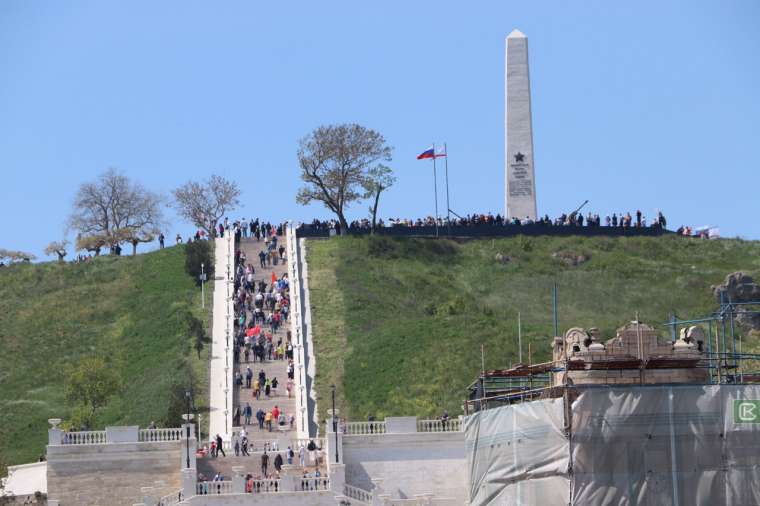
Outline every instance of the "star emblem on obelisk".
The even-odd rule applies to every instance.
[[[525,155],[518,151],[518,153],[514,155],[515,161],[517,163],[523,162],[525,157]]]

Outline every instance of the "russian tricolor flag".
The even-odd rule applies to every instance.
[[[424,151],[420,154],[417,157],[418,160],[424,159],[435,158],[435,151],[433,146],[431,146],[431,147]]]
[[[439,157],[443,157],[447,156],[446,149],[445,151],[445,146],[436,150],[434,146],[432,146],[417,156],[417,160],[426,159],[430,159]]]

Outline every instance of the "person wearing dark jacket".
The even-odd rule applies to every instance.
[[[226,455],[223,449],[223,441],[222,437],[218,434],[216,435],[217,451],[217,455],[220,451],[225,458],[227,456]]]
[[[283,463],[283,459],[281,455],[281,454],[278,453],[275,458],[274,461],[274,465],[275,469],[278,473],[281,471]]]

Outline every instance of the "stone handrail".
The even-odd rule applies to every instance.
[[[275,493],[282,492],[281,479],[271,478],[266,479],[254,479],[253,482],[252,493]],[[248,487],[246,483],[246,491]]]
[[[173,506],[180,503],[182,499],[182,490],[180,489],[173,492],[164,496],[164,497],[160,498],[157,506]]]
[[[75,445],[84,444],[106,444],[106,430],[101,431],[92,431],[70,432],[63,433],[61,444],[71,444]]]
[[[248,452],[262,452],[265,450],[269,452],[286,452],[288,444],[297,455],[300,445],[307,447],[312,440],[318,448],[325,448],[325,438],[295,438],[283,442],[280,440],[257,440],[249,439],[248,444]],[[222,447],[225,451],[234,450],[234,441],[224,440]]]
[[[183,432],[182,428],[158,428],[156,429],[143,429],[139,431],[139,441],[143,442],[179,441],[183,438]]]
[[[462,427],[461,420],[457,418],[455,419],[450,419],[446,421],[438,420],[418,420],[418,432],[462,432]]]
[[[294,440],[293,439],[293,444],[292,448],[297,452],[299,447],[302,445],[305,447],[308,447],[309,443],[313,441],[318,448],[324,449],[326,444],[325,438],[299,438]]]
[[[372,503],[372,493],[363,489],[349,485],[350,484],[344,484],[344,495],[350,498],[363,503],[370,504]]]
[[[383,421],[374,421],[370,422],[347,422],[345,425],[345,434],[350,435],[361,435],[384,434],[386,431],[386,423]]]
[[[199,495],[213,495],[230,494],[234,493],[231,480],[224,481],[206,481],[197,483],[196,488],[196,493]]]
[[[311,314],[309,305],[308,282],[308,267],[305,260],[305,245],[298,242],[293,225],[287,227],[286,240],[288,251],[288,265],[291,288],[291,329],[294,340],[294,370],[297,428],[298,434],[302,437],[318,435],[319,425],[316,421],[316,395],[311,385],[316,372],[311,326]]]
[[[320,477],[305,477],[301,478],[300,483],[300,491],[321,491],[330,490],[330,482],[329,477],[325,476]]]

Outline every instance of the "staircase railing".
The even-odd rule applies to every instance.
[[[350,498],[355,500],[368,505],[372,503],[372,493],[363,489],[348,484],[344,484],[344,495]]]
[[[383,421],[374,421],[370,422],[347,422],[345,425],[345,434],[352,435],[363,435],[382,434],[386,433],[386,423]]]

